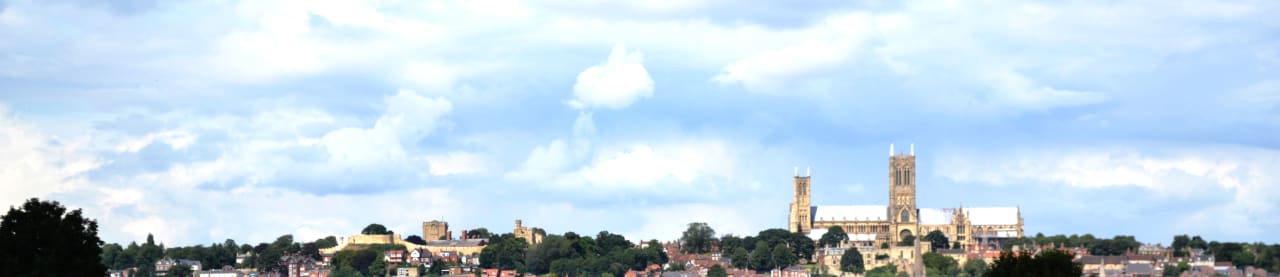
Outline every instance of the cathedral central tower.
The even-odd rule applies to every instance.
[[[918,220],[918,211],[916,205],[916,186],[914,146],[909,154],[895,153],[890,145],[889,176],[890,189],[888,213],[890,221],[899,228],[893,234],[897,242],[907,235],[919,236],[915,227]]]

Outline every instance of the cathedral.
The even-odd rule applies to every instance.
[[[909,153],[895,153],[890,144],[888,175],[888,205],[834,205],[815,206],[811,204],[811,176],[799,176],[797,171],[794,177],[794,202],[791,203],[788,224],[790,231],[813,235],[811,231],[825,232],[829,227],[840,226],[848,235],[853,246],[872,249],[880,248],[884,245],[894,245],[906,238],[921,239],[931,231],[937,230],[948,236],[948,241],[958,245],[963,249],[969,249],[982,244],[994,244],[1010,238],[1023,238],[1023,221],[1018,207],[985,207],[919,208],[916,202],[916,161],[913,145]]]

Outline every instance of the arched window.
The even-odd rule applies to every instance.
[[[910,219],[908,211],[904,209],[900,213],[900,222],[906,222],[910,221]]]

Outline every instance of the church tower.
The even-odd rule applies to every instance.
[[[796,172],[793,179],[794,197],[795,198],[791,205],[788,227],[791,232],[798,232],[808,234],[812,228],[811,209],[812,211],[810,192],[810,177],[806,168],[806,176],[798,176],[798,168],[796,168]]]
[[[892,235],[895,243],[900,241],[905,235],[920,236],[917,231],[918,215],[916,204],[916,188],[914,148],[912,144],[910,154],[895,153],[891,143],[890,148],[889,171],[890,191],[889,200],[889,217],[894,229]]]

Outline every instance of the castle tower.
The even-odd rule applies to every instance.
[[[788,225],[791,232],[798,232],[808,234],[812,228],[813,221],[810,214],[812,208],[810,200],[810,194],[811,190],[810,185],[810,177],[807,172],[806,176],[798,176],[798,167],[793,180],[794,196],[794,200],[791,205]]]
[[[890,147],[889,172],[890,189],[888,213],[890,221],[895,228],[892,234],[894,242],[900,241],[905,235],[920,236],[917,229],[918,217],[918,211],[916,205],[916,189],[914,145],[909,154],[894,153],[892,143]]]
[[[443,240],[447,239],[448,233],[448,223],[443,221],[435,220],[431,221],[423,222],[422,226],[423,232],[422,238],[426,241],[432,241]]]

